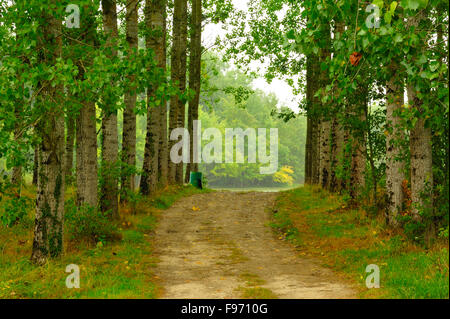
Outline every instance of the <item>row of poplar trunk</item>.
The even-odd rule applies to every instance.
[[[308,105],[307,136],[305,162],[305,183],[320,186],[332,192],[341,192],[345,189],[350,196],[350,204],[356,206],[360,203],[367,189],[366,184],[376,193],[377,179],[366,171],[367,166],[374,168],[367,143],[369,131],[360,129],[367,120],[368,104],[368,86],[361,83],[357,84],[357,91],[353,96],[347,97],[339,117],[334,111],[317,112],[317,108],[328,106],[321,104],[321,97],[315,95],[318,89],[330,84],[326,71],[321,71],[319,65],[332,55],[326,50],[321,50],[320,54],[307,56],[307,81],[306,96]],[[407,178],[405,160],[401,159],[402,151],[401,141],[406,140],[408,133],[402,125],[399,115],[401,107],[405,104],[404,97],[406,88],[409,105],[422,113],[421,102],[412,86],[404,87],[405,80],[400,69],[400,60],[393,59],[387,67],[390,78],[385,84],[386,94],[386,185],[386,221],[395,228],[400,227],[399,214],[405,213],[405,202],[408,195],[411,202],[410,213],[414,219],[420,220],[420,211],[432,208],[431,191],[433,183],[432,160],[432,135],[431,128],[425,126],[425,120],[420,117],[409,132],[410,194],[405,194],[405,182]],[[417,26],[424,16],[419,15],[408,22],[410,26]],[[343,32],[344,25],[337,23],[335,33]],[[435,233],[431,224],[425,235],[429,237]],[[348,125],[348,119],[359,124]],[[347,124],[342,120],[345,116],[347,120]]]
[[[129,171],[136,166],[136,114],[137,92],[132,90],[125,93],[124,100],[122,149],[120,161],[126,165],[119,165],[120,179],[117,173],[119,158],[118,119],[116,109],[102,108],[101,139],[101,168],[97,157],[96,100],[85,96],[92,96],[84,92],[75,97],[82,106],[76,117],[67,116],[66,126],[63,112],[47,113],[36,126],[36,131],[42,141],[35,150],[35,182],[37,186],[36,214],[32,255],[31,260],[37,264],[44,264],[48,258],[61,255],[63,248],[64,197],[66,180],[72,171],[73,153],[76,152],[77,207],[98,207],[109,214],[112,220],[119,216],[119,198],[127,198],[127,192],[135,192],[135,175]],[[162,101],[158,107],[148,107],[146,144],[140,190],[143,195],[147,195],[169,184],[184,184],[183,164],[174,164],[169,159],[169,150],[172,144],[167,134],[177,127],[185,127],[186,102],[185,94],[176,94],[170,97],[170,101]],[[198,108],[200,89],[201,59],[201,34],[202,0],[192,0],[192,11],[190,25],[190,58],[187,66],[188,42],[188,9],[187,0],[175,0],[171,54],[171,81],[184,93],[187,85],[187,70],[189,66],[189,86],[195,93],[194,98],[189,101],[188,128],[193,131],[193,121],[198,119]],[[166,71],[167,57],[167,5],[166,0],[146,0],[144,6],[146,35],[145,39],[146,49],[154,51],[157,66],[163,75]],[[46,13],[44,19],[49,22],[43,27],[41,45],[47,49],[41,59],[48,64],[54,64],[62,54],[61,21]],[[113,43],[118,36],[117,7],[116,0],[102,0],[103,28],[112,55],[118,55]],[[126,0],[126,38],[131,50],[138,48],[138,26],[139,0]],[[96,45],[95,17],[85,12],[81,15],[80,32],[85,45]],[[43,84],[42,99],[50,101],[62,88]],[[87,57],[77,62],[80,70],[78,77],[83,80],[83,65],[90,63]],[[153,101],[157,88],[150,86],[147,90],[147,102]],[[186,176],[199,169],[194,164],[187,167]],[[109,101],[102,102],[113,106],[117,101]]]

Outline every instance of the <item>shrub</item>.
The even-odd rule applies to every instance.
[[[13,197],[4,198],[3,201],[0,201],[0,224],[7,227],[11,227],[24,220],[27,215],[27,213],[30,208],[30,199],[25,197],[15,196],[11,196]]]
[[[108,215],[100,211],[93,207],[76,207],[72,199],[66,203],[65,222],[65,227],[70,239],[73,240],[86,240],[95,243],[102,242],[103,244],[109,241],[121,240],[121,235],[116,224],[109,219]]]
[[[445,227],[447,228],[440,228],[439,233],[439,238],[448,239],[449,237],[449,226]]]

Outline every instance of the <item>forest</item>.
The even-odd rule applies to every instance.
[[[323,0],[319,1],[251,0],[0,0],[0,272],[0,298],[119,298],[132,297],[155,298],[167,293],[169,297],[198,298],[196,294],[179,295],[167,270],[178,265],[165,263],[164,256],[176,253],[164,250],[155,258],[152,247],[159,241],[181,245],[188,244],[176,234],[215,223],[230,231],[197,239],[204,244],[212,237],[230,253],[230,263],[247,286],[231,291],[229,295],[200,295],[207,298],[238,296],[245,298],[353,298],[357,294],[350,287],[363,279],[365,266],[389,258],[385,293],[362,293],[358,297],[385,298],[448,298],[449,160],[448,0]],[[262,233],[256,236],[258,225],[272,227],[278,239],[300,249],[306,240],[317,241],[315,250],[303,249],[314,258],[336,258],[323,262],[334,270],[344,272],[352,284],[345,284],[332,295],[288,293],[276,290],[275,279],[253,267],[245,253],[247,239],[239,236],[256,227],[253,240],[274,250],[259,262],[268,269],[287,256],[275,256],[281,249]],[[216,127],[224,136],[226,128],[277,129],[277,168],[274,174],[260,174],[262,154],[252,154],[250,137],[244,139],[248,152],[243,153],[233,144],[233,154],[246,160],[242,163],[195,163],[197,122],[201,122],[201,131]],[[298,99],[297,110],[283,104],[278,94],[255,87],[254,80],[262,78],[269,84],[276,79],[284,81]],[[91,277],[79,292],[65,289],[65,264],[84,264]],[[172,151],[183,140],[172,135],[180,127],[188,131],[188,161],[174,162]],[[212,24],[223,29],[212,45],[205,47],[205,29]],[[202,173],[203,190],[190,185],[195,174]],[[420,284],[411,276],[417,272],[431,276]],[[111,275],[97,273],[102,264],[112,267]],[[276,188],[276,193],[257,192],[253,189]],[[177,215],[179,206],[184,205],[184,219]],[[114,289],[105,284],[115,274]],[[399,287],[403,282],[414,283],[411,289]],[[180,280],[191,280],[195,272],[186,274]],[[157,276],[166,280],[159,291]],[[259,140],[255,147],[270,147]],[[386,247],[371,253],[369,247]],[[228,187],[242,192],[222,191]],[[149,265],[158,269],[148,274]],[[125,270],[117,268],[125,260]]]
[[[304,166],[306,134],[306,119],[303,115],[286,122],[277,116],[270,116],[274,112],[279,112],[277,98],[272,94],[266,94],[260,90],[253,90],[251,84],[251,78],[236,70],[226,70],[226,65],[218,64],[211,70],[212,74],[204,88],[205,96],[201,96],[199,118],[204,128],[212,127],[219,128],[223,133],[225,128],[278,128],[278,163],[279,169],[277,173],[264,175],[260,174],[258,169],[261,163],[254,163],[232,164],[222,163],[200,164],[200,171],[204,172],[207,183],[212,187],[277,187],[289,186],[304,183]],[[244,95],[240,97],[239,89]]]

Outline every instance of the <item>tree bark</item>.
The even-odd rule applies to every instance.
[[[168,164],[169,159],[168,138],[168,112],[167,103],[166,99],[162,99],[162,104],[160,110],[161,111],[160,118],[160,133],[158,153],[159,177],[159,185],[164,188],[168,182]],[[163,83],[167,86],[166,70],[167,72],[167,4],[168,3],[164,2],[163,21],[163,35],[161,46],[162,61],[161,62],[162,70],[164,74],[164,79]]]
[[[321,186],[325,189],[329,189],[330,183],[331,161],[331,153],[330,155],[331,147],[331,128],[330,107],[327,103],[323,103],[322,98],[320,102],[321,110],[320,137],[320,141],[319,180]],[[324,39],[328,45],[320,51],[319,64],[328,63],[327,61],[331,56],[329,49],[331,46],[331,37],[329,25],[325,25],[323,29],[324,33]],[[320,75],[320,88],[324,90],[329,83],[329,80],[327,70],[321,70]],[[328,93],[323,93],[322,96]]]
[[[102,123],[102,181],[101,208],[103,212],[109,212],[112,218],[118,218],[119,209],[118,206],[118,177],[116,172],[118,160],[118,138],[117,115],[117,111],[114,98],[108,99],[103,101],[106,106],[104,112]],[[117,17],[117,8],[115,0],[102,0],[102,4],[104,25],[104,31],[107,37],[107,46],[113,46],[115,40],[118,36]],[[113,47],[112,52],[113,57],[117,55],[117,52]]]
[[[18,186],[18,194],[20,194],[20,190],[22,181],[22,167],[21,165],[17,165],[13,167],[13,169],[11,179],[11,183],[16,186]],[[16,105],[15,110],[15,114],[16,120],[14,132],[14,139],[16,142],[19,141],[20,137],[20,123],[19,125],[22,107],[19,102],[17,103],[20,105]]]
[[[188,29],[187,27],[188,23],[187,4],[187,0],[182,0],[180,6],[181,13],[180,15],[181,19],[180,24],[180,63],[179,86],[180,92],[183,96],[178,102],[177,123],[177,128],[185,128],[186,116],[186,99],[184,96],[186,90],[187,57],[187,37]],[[176,174],[175,178],[178,185],[183,185],[184,180],[183,171],[184,167],[184,163],[182,162],[176,165]]]
[[[77,205],[80,209],[86,206],[96,209],[98,204],[98,169],[96,115],[96,105],[97,95],[86,91],[76,94],[75,99],[81,106],[75,121],[76,139],[76,174],[77,196]],[[95,20],[95,9],[91,3],[84,8],[84,13],[81,17],[82,19],[79,32],[81,42],[93,47],[97,46],[97,32]],[[92,65],[92,59],[88,56],[77,56],[78,61],[76,62],[79,72],[77,77],[77,81],[86,81],[85,67]],[[76,46],[73,52],[82,52],[79,42],[74,41],[71,45]]]
[[[386,178],[387,206],[386,211],[388,224],[394,227],[399,227],[398,216],[402,209],[404,198],[404,194],[402,184],[405,179],[405,163],[399,158],[401,154],[401,143],[406,137],[401,125],[401,119],[398,114],[404,102],[404,91],[403,80],[399,74],[399,65],[396,61],[392,61],[388,67],[391,75],[386,87],[386,107],[387,111],[386,116],[386,129],[387,133],[386,142]]]
[[[343,179],[339,176],[337,171],[341,168],[343,163],[344,149],[346,141],[346,136],[344,127],[341,123],[340,119],[334,117],[332,124],[332,135],[331,158],[331,165],[330,188],[331,192],[339,192],[345,187]]]
[[[132,171],[136,165],[136,115],[135,111],[137,98],[136,88],[130,88],[125,92],[124,99],[125,108],[123,114],[122,152],[122,161],[124,165],[121,175],[121,201],[125,201],[128,191],[134,192],[135,188],[135,175]],[[138,18],[139,0],[127,0],[126,5],[126,39],[129,46],[129,59],[134,59],[134,57],[137,53],[138,45]],[[135,80],[135,76],[130,76],[131,83]]]
[[[341,177],[338,177],[339,173],[339,169],[342,163],[340,163],[344,152],[345,136],[345,132],[344,127],[342,124],[342,117],[339,117],[339,113],[344,110],[344,103],[341,103],[334,107],[333,117],[331,121],[331,125],[330,158],[330,166],[329,187],[330,191],[335,192],[341,192],[343,185],[343,181]],[[343,33],[345,30],[345,24],[342,22],[336,21],[335,33],[335,37],[342,37]],[[337,100],[340,94],[337,84],[335,84],[333,94]]]
[[[428,219],[426,222],[425,239],[428,244],[435,235],[435,226],[433,218],[433,181],[432,158],[432,134],[431,127],[426,125],[426,120],[424,113],[423,103],[417,95],[417,89],[415,85],[411,80],[407,87],[408,103],[416,112],[418,116],[414,125],[410,132],[410,176],[412,208],[411,214],[415,220],[423,220],[422,212]],[[407,23],[410,28],[427,27],[431,24],[427,18],[427,14],[426,10],[422,10],[416,15],[410,18]],[[411,52],[416,60],[426,50],[427,42],[416,48],[412,48]]]
[[[320,185],[325,189],[329,189],[330,183],[331,161],[331,156],[330,152],[331,148],[330,142],[331,128],[331,121],[327,119],[323,119],[321,122],[320,129],[320,167],[319,171],[320,177],[319,175]]]
[[[173,24],[172,47],[170,62],[171,66],[171,80],[174,85],[178,85],[180,92],[182,92],[181,65],[181,57],[182,53],[181,46],[181,27],[183,16],[183,4],[187,0],[175,0],[175,6],[173,16]],[[178,118],[180,99],[179,94],[175,94],[170,98],[169,121],[169,129],[168,136],[178,127]],[[176,178],[177,165],[169,157],[169,173],[168,180],[169,184],[175,184]],[[175,144],[175,141],[169,139],[169,152]]]
[[[86,101],[81,109],[76,121],[76,173],[77,195],[77,206],[80,207],[86,206],[96,208],[98,203],[98,171],[97,148],[96,114],[95,102],[90,101]]]
[[[11,177],[11,184],[19,187],[19,194],[20,192],[20,186],[22,182],[22,166],[18,165],[20,166],[14,166],[13,169]]]
[[[149,87],[147,91],[147,106],[148,110],[147,117],[147,131],[143,171],[143,177],[141,181],[141,193],[147,195],[155,191],[158,187],[158,183],[161,179],[162,174],[167,174],[159,170],[165,165],[159,161],[164,161],[163,150],[159,149],[165,146],[164,137],[165,133],[163,121],[167,121],[165,112],[166,104],[164,98],[157,93],[159,87],[155,85]],[[160,78],[159,85],[165,87],[166,55],[165,47],[166,17],[166,0],[161,0],[153,1],[147,0],[145,10],[147,35],[146,42],[147,49],[154,51]]]
[[[425,125],[425,119],[420,116],[410,133],[410,163],[411,185],[412,214],[416,220],[421,220],[420,212],[427,211],[430,213],[432,209],[432,190],[433,184],[432,161],[432,135],[431,128]],[[414,87],[408,86],[408,98],[410,105],[421,113],[423,112],[421,105],[421,101],[417,98]]]
[[[306,138],[305,155],[305,173],[304,184],[310,185],[312,183],[311,160],[312,147],[311,143],[312,125],[312,120],[308,114],[307,116],[307,134]]]
[[[197,154],[194,154],[194,139],[198,138],[194,134],[194,121],[198,121],[201,83],[201,61],[202,47],[201,43],[202,31],[201,27],[202,19],[202,0],[192,0],[192,12],[191,29],[190,52],[189,77],[189,88],[195,92],[193,99],[189,101],[188,120],[188,129],[190,137],[190,161],[187,165],[186,170],[185,182],[189,184],[191,171],[194,172],[198,172],[198,163]],[[198,132],[199,135],[202,132]]]
[[[319,113],[320,101],[315,95],[319,88],[319,76],[320,72],[319,65],[319,58],[315,55],[312,54],[307,57],[307,87],[306,91],[307,97],[308,118],[310,122],[310,159],[309,166],[310,182],[313,184],[319,184],[320,176],[319,172],[320,158],[320,126]]]
[[[34,158],[33,171],[32,184],[35,186],[37,186],[38,180],[38,151],[39,147],[37,145],[34,150]]]
[[[66,124],[67,130],[66,142],[65,159],[65,168],[64,170],[66,178],[66,181],[70,180],[72,176],[74,149],[75,131],[75,121],[74,117],[70,114],[69,113],[66,120],[67,126]]]
[[[351,137],[348,138],[352,146],[350,178],[349,192],[351,199],[351,205],[358,206],[359,201],[363,193],[365,186],[366,156],[366,134],[365,125],[367,116],[368,90],[367,86],[359,83],[357,93],[351,100],[350,105],[350,113],[353,118],[354,124],[351,131]]]
[[[63,249],[63,225],[65,185],[64,166],[64,121],[61,97],[62,88],[60,85],[54,86],[44,80],[43,86],[39,98],[40,102],[51,108],[36,125],[36,131],[41,140],[39,147],[38,166],[39,167],[35,225],[31,261],[36,264],[41,265],[45,264],[49,256],[54,257],[61,256]],[[40,58],[42,63],[53,66],[61,56],[62,48],[61,30],[62,22],[46,12],[42,12],[41,19],[46,22],[41,25],[42,34],[37,38],[41,47]]]

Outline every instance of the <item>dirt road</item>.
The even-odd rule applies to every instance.
[[[194,299],[209,298],[216,299],[239,298],[280,298],[297,299],[320,298],[353,298],[357,294],[351,287],[339,280],[334,273],[310,259],[298,256],[292,246],[276,238],[268,224],[270,220],[270,211],[276,196],[276,193],[255,193],[216,192],[197,195],[180,200],[171,208],[164,212],[156,232],[156,253],[160,261],[156,269],[156,275],[163,289],[161,297],[177,299],[185,298]]]

